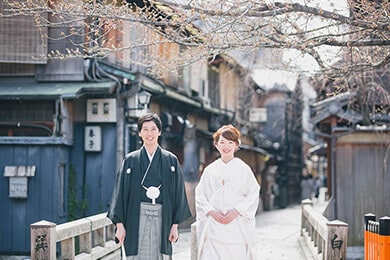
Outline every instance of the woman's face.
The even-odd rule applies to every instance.
[[[221,158],[224,159],[230,159],[234,157],[234,154],[235,152],[238,148],[238,146],[236,142],[229,140],[225,138],[221,135],[215,145],[215,146],[221,155]]]
[[[139,136],[140,136],[145,146],[146,145],[154,145],[158,144],[158,138],[161,134],[161,133],[158,128],[154,121],[147,121],[143,123],[142,127],[139,132]]]

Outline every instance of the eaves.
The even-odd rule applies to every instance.
[[[39,82],[24,81],[14,82],[0,81],[0,100],[22,100],[45,99],[54,99],[58,98],[69,99],[76,99],[86,95],[95,95],[99,94],[104,95],[108,95],[114,93],[116,86],[116,82],[112,81],[96,82],[47,82],[43,83]]]
[[[107,72],[115,76],[122,78],[126,78],[129,82],[131,84],[135,85],[138,90],[143,89],[155,95],[162,96],[172,101],[178,101],[189,106],[198,110],[200,110],[216,115],[225,115],[230,118],[234,113],[225,109],[216,108],[205,104],[200,100],[193,98],[170,89],[161,82],[141,73],[137,72],[133,72],[107,63],[100,63],[102,68]]]

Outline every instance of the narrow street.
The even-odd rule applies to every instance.
[[[299,242],[300,236],[301,214],[301,205],[295,205],[282,209],[277,209],[269,211],[264,211],[257,215],[256,220],[256,242],[257,246],[258,260],[281,260],[285,259],[294,260],[302,260],[306,259]],[[191,234],[189,229],[187,230],[180,230],[180,239],[174,248],[174,260],[191,260]],[[320,210],[324,207],[324,203],[314,202],[316,207]]]

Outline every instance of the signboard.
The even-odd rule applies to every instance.
[[[27,198],[28,182],[28,178],[26,177],[10,177],[9,180],[9,197],[12,198]]]
[[[88,99],[87,102],[87,122],[116,122],[116,99]]]
[[[101,127],[99,126],[86,126],[85,129],[85,151],[90,151],[97,152],[101,151]]]
[[[36,166],[34,165],[30,166],[26,166],[8,165],[4,167],[4,177],[8,177],[9,179],[9,198],[27,198],[28,194],[28,179],[29,177],[33,177],[35,176]]]
[[[249,121],[252,122],[256,123],[265,122],[267,121],[267,109],[265,108],[251,108],[249,111]]]

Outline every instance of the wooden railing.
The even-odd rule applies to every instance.
[[[31,260],[56,259],[114,259],[120,259],[120,249],[119,244],[116,244],[114,240],[115,236],[114,227],[110,219],[106,218],[106,213],[100,214],[77,220],[58,225],[54,223],[43,220],[30,225],[31,237]]]
[[[338,220],[330,221],[320,213],[320,212],[313,208],[313,202],[308,199],[302,201],[301,208],[302,208],[301,231],[301,235],[311,254],[311,259],[327,260],[346,259],[348,227],[348,224]]]

